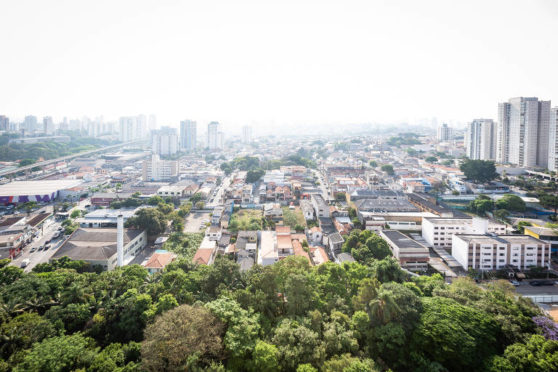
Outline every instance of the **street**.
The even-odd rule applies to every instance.
[[[222,182],[207,199],[206,208],[211,209],[217,206],[222,204],[222,201],[224,190],[230,186],[231,180],[231,176],[226,176],[222,181]]]
[[[50,242],[51,249],[38,251],[39,246],[44,246],[46,241],[52,238],[53,235],[61,225],[57,222],[52,221],[48,225],[43,227],[43,234],[38,238],[36,238],[24,248],[22,254],[11,262],[10,265],[20,267],[21,263],[24,259],[29,258],[30,262],[24,270],[25,272],[29,272],[38,264],[47,262],[64,240],[64,235],[61,237]],[[32,247],[36,248],[35,252],[31,253]]]

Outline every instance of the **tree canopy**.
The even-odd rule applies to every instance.
[[[464,174],[466,178],[476,183],[485,183],[493,180],[497,178],[498,176],[495,165],[493,161],[465,159],[460,165],[460,169]]]

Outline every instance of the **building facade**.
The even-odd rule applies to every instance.
[[[497,127],[495,122],[491,119],[476,119],[469,123],[468,125],[465,138],[466,154],[470,159],[477,160],[496,160],[497,148]]]
[[[437,130],[437,140],[441,142],[444,142],[449,141],[454,138],[453,137],[453,128],[449,127],[447,123],[444,123],[438,127]]]
[[[208,142],[207,145],[210,150],[215,150],[220,148],[219,145],[220,140],[219,137],[220,129],[220,125],[217,121],[213,121],[208,124],[208,129],[207,138]]]
[[[470,269],[481,270],[497,270],[507,265],[512,265],[521,270],[527,269],[531,267],[548,267],[551,256],[549,243],[543,241],[527,235],[505,235],[471,234],[455,234],[452,238],[453,240],[451,254],[462,266],[466,270]]]
[[[189,120],[185,120],[180,123],[180,146],[181,150],[189,152],[195,150],[197,141],[197,122]]]
[[[558,171],[558,133],[557,135],[558,127],[558,106],[551,109],[549,128],[549,144],[548,169],[552,171]]]
[[[152,131],[152,153],[159,155],[171,155],[176,154],[179,150],[179,139],[177,130],[174,128],[167,127],[163,127],[159,130]]]
[[[252,127],[250,126],[244,126],[242,129],[242,139],[243,143],[247,144],[252,142]]]
[[[170,181],[176,179],[178,175],[178,161],[161,160],[158,155],[154,154],[150,160],[143,160],[142,179],[145,181]]]
[[[503,163],[508,163],[525,167],[542,167],[546,168],[548,166],[549,144],[550,118],[550,101],[539,101],[537,97],[519,97],[512,98],[507,102],[499,104],[499,118],[497,134],[497,146],[498,150],[497,157],[497,161]]]

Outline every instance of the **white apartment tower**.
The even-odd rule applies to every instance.
[[[176,154],[179,150],[179,139],[177,131],[175,128],[163,127],[159,130],[152,131],[152,153],[159,155],[171,155]]]
[[[496,160],[497,148],[497,127],[495,122],[491,119],[476,119],[469,123],[468,125],[465,138],[466,154],[470,159],[477,160]]]
[[[55,128],[52,117],[48,116],[47,116],[43,118],[43,125],[44,133],[50,135],[50,134],[54,134],[55,130]]]
[[[178,161],[161,160],[157,154],[153,154],[150,160],[144,160],[142,165],[142,177],[143,181],[168,181],[175,180],[178,175]]]
[[[119,140],[123,142],[127,142],[136,140],[144,138],[147,136],[147,121],[145,115],[140,115],[138,116],[120,117],[119,122]]]
[[[558,171],[558,132],[558,106],[551,109],[549,128],[549,139],[548,150],[549,154],[548,159],[548,169],[552,171]]]
[[[220,130],[220,125],[217,121],[213,121],[208,124],[208,134],[207,132],[208,148],[211,150],[219,149],[220,147],[220,134],[219,136]]]
[[[197,122],[189,120],[185,120],[180,122],[180,146],[182,150],[189,152],[194,151],[196,147],[197,137]]]
[[[509,100],[508,102],[499,104],[499,118],[497,134],[498,162],[515,164],[524,167],[542,167],[547,168],[548,164],[549,146],[550,106],[550,101],[539,101],[537,97],[517,97]]]
[[[252,142],[252,127],[250,126],[244,126],[242,129],[242,139],[243,143],[247,144]]]
[[[438,127],[437,130],[437,140],[440,142],[444,142],[449,141],[454,138],[453,137],[453,128],[449,127],[447,123],[444,123]]]

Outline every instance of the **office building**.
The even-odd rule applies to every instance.
[[[209,150],[214,150],[222,148],[219,146],[222,139],[218,138],[220,137],[219,133],[221,133],[220,130],[220,125],[217,121],[213,121],[208,124],[207,142]]]
[[[159,155],[171,155],[176,154],[179,150],[179,139],[177,131],[175,128],[166,127],[162,127],[161,129],[152,131],[152,153]]]
[[[497,134],[497,161],[503,163],[508,163],[525,167],[542,167],[547,168],[548,164],[549,150],[550,110],[550,101],[539,101],[537,97],[518,97],[511,99],[507,102],[499,104],[499,118]]]
[[[49,135],[54,134],[55,130],[55,129],[52,117],[48,116],[47,116],[43,118],[43,129],[44,133]]]
[[[441,142],[445,142],[450,140],[453,139],[453,128],[449,127],[447,123],[443,123],[442,125],[438,126],[437,131],[437,140]]]
[[[527,235],[505,235],[483,234],[455,234],[452,238],[453,240],[451,252],[452,256],[458,261],[465,270],[471,269],[480,270],[497,270],[511,264],[521,270],[527,269],[531,267],[545,267],[549,266],[551,256],[549,243],[543,241]]]
[[[479,160],[496,160],[497,138],[497,127],[495,122],[491,119],[476,119],[469,123],[468,125],[465,137],[466,154],[470,159]]]
[[[252,127],[250,126],[244,126],[242,129],[242,139],[243,143],[247,144],[252,142]]]
[[[558,106],[551,109],[550,121],[549,126],[549,144],[548,169],[552,171],[558,171],[558,118]]]
[[[395,258],[399,261],[401,267],[405,268],[411,271],[426,271],[428,268],[428,263],[430,258],[429,249],[423,245],[400,232],[395,230],[381,230],[380,235],[389,245]]]
[[[502,234],[506,234],[506,225],[498,222],[480,218],[436,218],[426,217],[422,219],[422,237],[430,246],[444,248],[448,250],[452,247],[452,238],[454,234],[483,234],[487,233]]]
[[[172,181],[177,179],[179,166],[178,165],[178,161],[173,161],[161,160],[158,155],[154,154],[150,160],[144,160],[143,162],[142,177],[143,181]]]
[[[194,151],[196,147],[197,137],[197,122],[189,120],[185,120],[180,122],[180,146],[181,150],[189,152]]]

